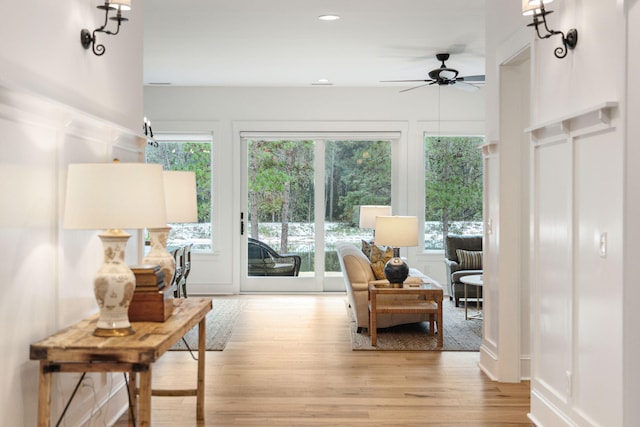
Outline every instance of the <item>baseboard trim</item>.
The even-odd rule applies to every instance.
[[[493,381],[498,381],[498,377],[496,373],[498,360],[497,355],[483,343],[480,348],[480,357],[479,366],[482,371]]]
[[[499,381],[498,368],[498,356],[492,349],[483,342],[480,348],[480,356],[479,367],[492,381]],[[520,364],[519,381],[526,381],[530,380],[531,374],[531,357],[527,355],[525,356],[520,356],[519,362]]]
[[[538,427],[552,426],[556,426],[560,425],[570,427],[578,427],[578,425],[543,395],[533,388],[530,395],[530,412],[528,416]]]

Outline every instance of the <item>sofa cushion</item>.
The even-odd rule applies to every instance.
[[[374,244],[371,247],[371,254],[370,258],[371,264],[371,268],[377,280],[385,279],[384,269],[386,264],[393,256],[393,249],[390,247],[384,248]]]
[[[460,262],[455,251],[458,249],[476,251],[481,251],[483,248],[482,244],[483,239],[482,235],[467,235],[463,236],[459,235],[447,235],[445,241],[445,258],[456,262]]]
[[[456,254],[459,260],[460,266],[462,270],[478,270],[482,269],[482,255],[483,255],[482,251],[472,251],[457,249]]]

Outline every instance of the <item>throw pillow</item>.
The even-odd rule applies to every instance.
[[[470,251],[458,249],[455,251],[460,262],[461,270],[482,270],[482,251]]]
[[[371,250],[372,244],[363,240],[362,241],[362,251],[369,260],[370,260],[371,256]]]
[[[385,279],[384,269],[386,264],[393,256],[393,248],[389,247],[385,248],[374,244],[371,247],[371,258],[370,256],[372,270],[377,280]]]

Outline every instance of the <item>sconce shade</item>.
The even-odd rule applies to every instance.
[[[418,224],[417,217],[413,216],[377,216],[375,227],[376,232],[375,239],[376,244],[397,247],[418,246]]]
[[[534,15],[535,11],[541,9],[541,6],[551,3],[554,0],[545,0],[547,1],[539,0],[522,0],[522,12],[524,16]]]
[[[120,10],[127,11],[131,9],[131,0],[109,0],[109,6],[112,8],[119,8]]]
[[[172,223],[178,223],[197,222],[197,198],[195,173],[188,171],[164,171],[163,176],[165,195],[167,222]]]
[[[68,167],[64,222],[64,228],[71,229],[141,229],[147,227],[164,227],[167,221],[165,205],[162,166],[158,164],[130,163],[101,163],[97,164],[72,164]]]
[[[364,228],[375,229],[376,216],[387,216],[391,215],[391,206],[366,205],[362,205],[360,208],[359,227]]]

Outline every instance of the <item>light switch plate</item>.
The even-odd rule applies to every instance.
[[[599,251],[600,257],[605,258],[607,255],[607,232],[602,232],[600,236],[600,240]]]

